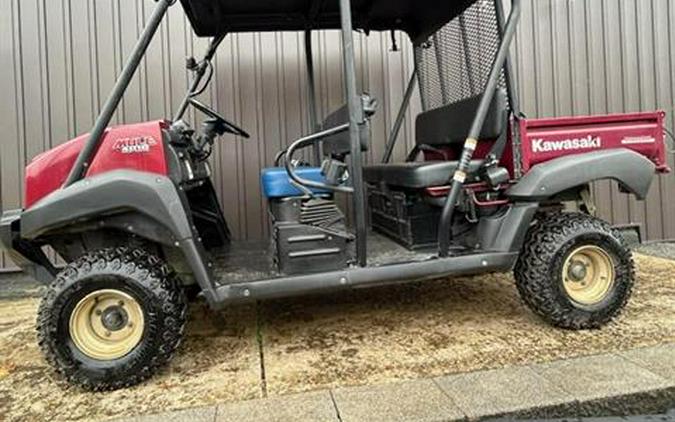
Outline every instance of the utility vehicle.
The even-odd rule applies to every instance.
[[[521,12],[522,0],[512,0],[507,12],[501,0],[245,0],[180,0],[197,36],[213,38],[202,59],[187,59],[187,68],[193,77],[184,100],[172,119],[109,127],[110,120],[163,17],[176,0],[157,0],[156,8],[90,132],[37,156],[25,169],[25,207],[4,212],[0,224],[0,243],[19,267],[49,285],[39,307],[37,325],[39,343],[49,363],[70,382],[92,390],[113,389],[141,382],[170,360],[182,340],[186,318],[186,289],[195,288],[213,309],[244,302],[450,276],[514,270],[517,288],[528,307],[552,324],[567,329],[598,328],[615,317],[627,302],[635,279],[631,255],[618,231],[594,216],[589,183],[605,179],[616,180],[624,191],[643,200],[657,172],[668,172],[664,146],[664,112],[528,120],[521,112],[509,53]],[[211,59],[227,34],[248,31],[305,31],[309,100],[316,131],[289,144],[261,174],[261,187],[268,204],[271,241],[261,244],[233,240],[210,179],[209,151],[222,134],[248,139],[247,132],[198,99],[213,74]],[[369,121],[378,108],[376,99],[357,91],[353,31],[404,31],[415,48],[415,68],[380,164],[365,164],[363,152],[371,146]],[[346,104],[317,122],[310,31],[329,29],[341,31]],[[423,112],[416,117],[415,146],[405,162],[391,162],[393,149],[416,83],[421,95]],[[192,128],[184,118],[191,106],[208,117],[200,128]],[[52,247],[67,264],[57,269],[42,249]],[[301,149],[310,149],[310,164],[297,159]],[[349,213],[335,199],[346,196]],[[572,213],[565,204],[577,204]]]

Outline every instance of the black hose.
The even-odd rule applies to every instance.
[[[214,72],[213,64],[209,61],[207,61],[206,64],[207,68],[209,72],[206,81],[204,82],[202,87],[198,89],[193,93],[190,94],[191,97],[195,97],[200,95],[206,90],[210,83],[212,79]]]

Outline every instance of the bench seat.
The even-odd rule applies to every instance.
[[[447,185],[450,181],[459,164],[459,161],[427,161],[425,162],[409,162],[389,164],[383,164],[366,166],[363,170],[364,180],[369,183],[374,184],[382,182],[388,185],[405,188],[414,189],[420,189],[430,187]],[[479,170],[483,162],[482,160],[472,160],[470,164],[469,171],[471,173]]]

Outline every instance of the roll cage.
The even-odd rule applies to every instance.
[[[221,0],[180,0],[197,36],[214,37],[203,61],[194,65],[194,78],[190,88],[175,117],[180,118],[184,113],[207,71],[207,67],[219,44],[229,32],[304,30],[307,62],[310,119],[314,129],[319,130],[317,115],[312,59],[311,30],[339,29],[341,33],[347,104],[347,123],[339,127],[329,128],[303,139],[303,143],[310,143],[340,132],[348,132],[351,161],[350,169],[353,218],[356,230],[356,263],[362,267],[367,266],[367,208],[362,168],[362,137],[371,135],[359,129],[366,123],[368,110],[357,90],[354,54],[353,30],[405,31],[415,46],[420,47],[440,28],[460,15],[473,4],[487,1],[494,2],[499,40],[482,87],[479,87],[480,99],[444,204],[438,231],[439,257],[448,257],[450,242],[450,227],[456,203],[466,178],[474,151],[496,89],[503,81],[508,94],[511,112],[517,116],[519,111],[513,75],[509,61],[509,50],[520,18],[521,0],[512,0],[508,20],[505,15],[503,0],[455,0],[444,3],[444,7],[438,8],[438,2],[430,0],[339,0],[339,4],[325,0],[285,0],[265,1]],[[83,149],[78,156],[64,185],[68,187],[82,178],[100,143],[102,136],[151,41],[168,9],[177,0],[157,0],[157,5],[103,108],[97,118]],[[416,68],[410,80],[400,109],[386,144],[383,162],[389,162],[417,78],[421,80],[420,69]],[[291,169],[289,175],[297,182],[303,182],[295,178]],[[315,157],[319,157],[319,148],[315,148]]]

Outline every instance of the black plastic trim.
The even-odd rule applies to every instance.
[[[530,201],[537,201],[545,199],[572,188],[586,184],[596,180],[611,179],[618,182],[629,191],[635,194],[638,199],[645,199],[655,174],[655,165],[645,157],[633,151],[623,148],[603,150],[561,157],[535,166],[515,185],[506,192],[507,196],[515,200]]]
[[[49,260],[39,245],[20,238],[19,233],[21,221],[22,209],[5,211],[0,219],[0,249],[4,250],[13,262],[25,273],[31,276],[40,282],[47,284],[53,280],[57,272],[57,270]]]
[[[169,178],[160,175],[128,170],[118,170],[91,177],[54,192],[24,212],[22,217],[21,236],[27,239],[33,239],[49,231],[95,218],[131,211],[136,211],[159,223],[171,232],[177,240],[192,237],[190,224],[175,186]]]
[[[521,248],[530,225],[536,213],[539,208],[539,204],[534,202],[526,202],[524,203],[517,203],[509,205],[505,212],[497,216],[482,217],[478,224],[478,237],[482,250],[497,252],[518,252]]]
[[[221,307],[229,304],[257,300],[342,290],[353,288],[367,287],[450,276],[455,276],[500,271],[511,271],[518,256],[517,251],[507,253],[496,253],[465,255],[446,258],[376,267],[354,268],[344,270],[263,280],[243,283],[236,283],[219,286],[216,291],[216,306]]]
[[[188,212],[189,208],[185,195],[169,178],[161,175],[129,170],[118,170],[91,177],[54,192],[24,212],[22,216],[21,235],[23,239],[32,240],[47,234],[51,235],[70,228],[97,222],[103,227],[107,221],[115,221],[115,217],[121,214],[142,216],[145,227],[132,227],[129,231],[142,236],[145,232],[151,240],[160,241],[169,246],[176,247],[181,250],[207,300],[211,303],[214,297],[213,277],[210,269],[210,264],[205,259],[206,253],[200,243]],[[171,238],[161,234],[168,232]]]

